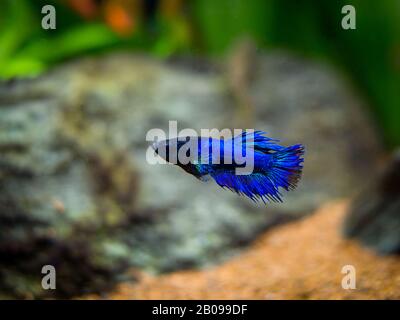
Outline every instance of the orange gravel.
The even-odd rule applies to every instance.
[[[245,252],[218,266],[204,270],[177,272],[157,277],[142,274],[138,283],[122,283],[107,297],[111,299],[400,299],[400,257],[379,257],[369,250],[359,246],[356,242],[343,239],[340,235],[341,224],[348,202],[341,201],[325,205],[313,215],[303,220],[284,225],[264,234]],[[342,275],[341,270],[344,265],[353,265],[356,269],[356,290],[346,290],[341,287]]]

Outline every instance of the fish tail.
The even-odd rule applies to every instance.
[[[268,200],[282,203],[281,194],[278,188],[282,188],[288,191],[295,188],[301,176],[304,150],[303,146],[299,144],[288,147],[281,147],[280,150],[268,155],[268,161],[265,153],[266,159],[265,166],[248,175],[237,175],[231,172],[223,170],[216,170],[210,174],[219,186],[230,189],[230,190],[248,197],[254,201],[262,200],[264,203]]]
[[[281,187],[288,191],[294,189],[301,177],[303,166],[302,164],[304,160],[302,156],[304,155],[304,146],[300,144],[298,144],[291,146],[287,147],[273,153],[267,175],[276,188]]]

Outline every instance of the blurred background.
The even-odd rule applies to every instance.
[[[357,29],[346,33],[338,27],[343,15],[340,10],[348,2],[339,0],[327,3],[308,0],[297,3],[268,0],[254,0],[250,4],[243,0],[227,1],[196,0],[192,1],[176,0],[129,0],[33,1],[25,0],[12,1],[6,0],[1,2],[0,71],[3,78],[36,75],[61,62],[77,56],[119,49],[139,50],[161,58],[177,54],[220,55],[225,53],[237,39],[243,36],[250,36],[260,48],[286,48],[306,56],[330,62],[343,70],[367,98],[385,137],[388,146],[393,147],[400,142],[399,110],[398,106],[400,97],[399,82],[399,63],[400,4],[394,0],[374,1],[351,1],[357,11]],[[41,29],[41,8],[46,4],[54,5],[58,13],[57,30],[49,31]]]
[[[400,141],[400,2],[393,0],[316,1],[233,0],[1,0],[0,5],[0,273],[0,296],[8,298],[77,297],[89,294],[96,298],[224,298],[400,298],[399,252],[400,248],[399,161],[394,152]],[[162,166],[154,167],[146,163],[146,132],[152,128],[168,129],[169,120],[177,120],[179,128],[253,128],[266,131],[286,144],[303,142],[307,150],[303,180],[298,189],[287,196],[284,205],[258,205],[212,186],[203,185],[174,168]],[[252,260],[244,253],[258,237],[269,237],[270,228],[311,214],[322,209],[322,215],[304,226],[273,236],[276,241],[260,240],[266,251],[255,252],[255,256],[269,254],[284,271],[278,272],[262,260]],[[351,293],[340,288],[340,266],[355,263],[364,279],[362,292]],[[57,291],[47,291],[41,287],[41,267],[47,263],[57,268]],[[341,27],[342,7],[349,4],[356,8],[356,30],[345,30]],[[56,30],[42,30],[42,6],[52,4],[56,10]],[[180,275],[181,270],[207,269],[218,264],[216,274],[204,275],[201,271]],[[244,285],[234,280],[242,268],[252,270]],[[308,253],[303,265],[298,266],[296,252]],[[177,278],[159,280],[159,275],[178,271]],[[287,292],[270,296],[279,281]],[[357,238],[367,249],[346,241],[347,236]],[[240,263],[233,259],[242,253],[251,261]],[[275,282],[259,284],[265,273]],[[307,282],[317,274],[327,275],[318,280]],[[314,237],[323,240],[316,245]]]

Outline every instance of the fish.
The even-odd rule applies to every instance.
[[[169,163],[179,166],[186,172],[203,181],[214,180],[219,186],[249,198],[255,202],[262,201],[264,204],[268,202],[283,202],[281,190],[289,191],[295,189],[302,175],[305,149],[302,144],[297,144],[286,147],[278,144],[279,140],[267,137],[264,131],[254,130],[243,132],[235,137],[226,139],[218,139],[210,137],[194,136],[187,136],[157,141],[152,144],[155,153]]]

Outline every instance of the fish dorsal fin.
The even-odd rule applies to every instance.
[[[268,153],[271,151],[280,151],[283,147],[277,144],[280,140],[270,138],[264,135],[267,134],[263,131],[255,130],[257,131],[245,131],[241,134],[233,138],[234,144],[237,145],[244,144],[248,147],[252,147],[256,150],[264,153]]]

